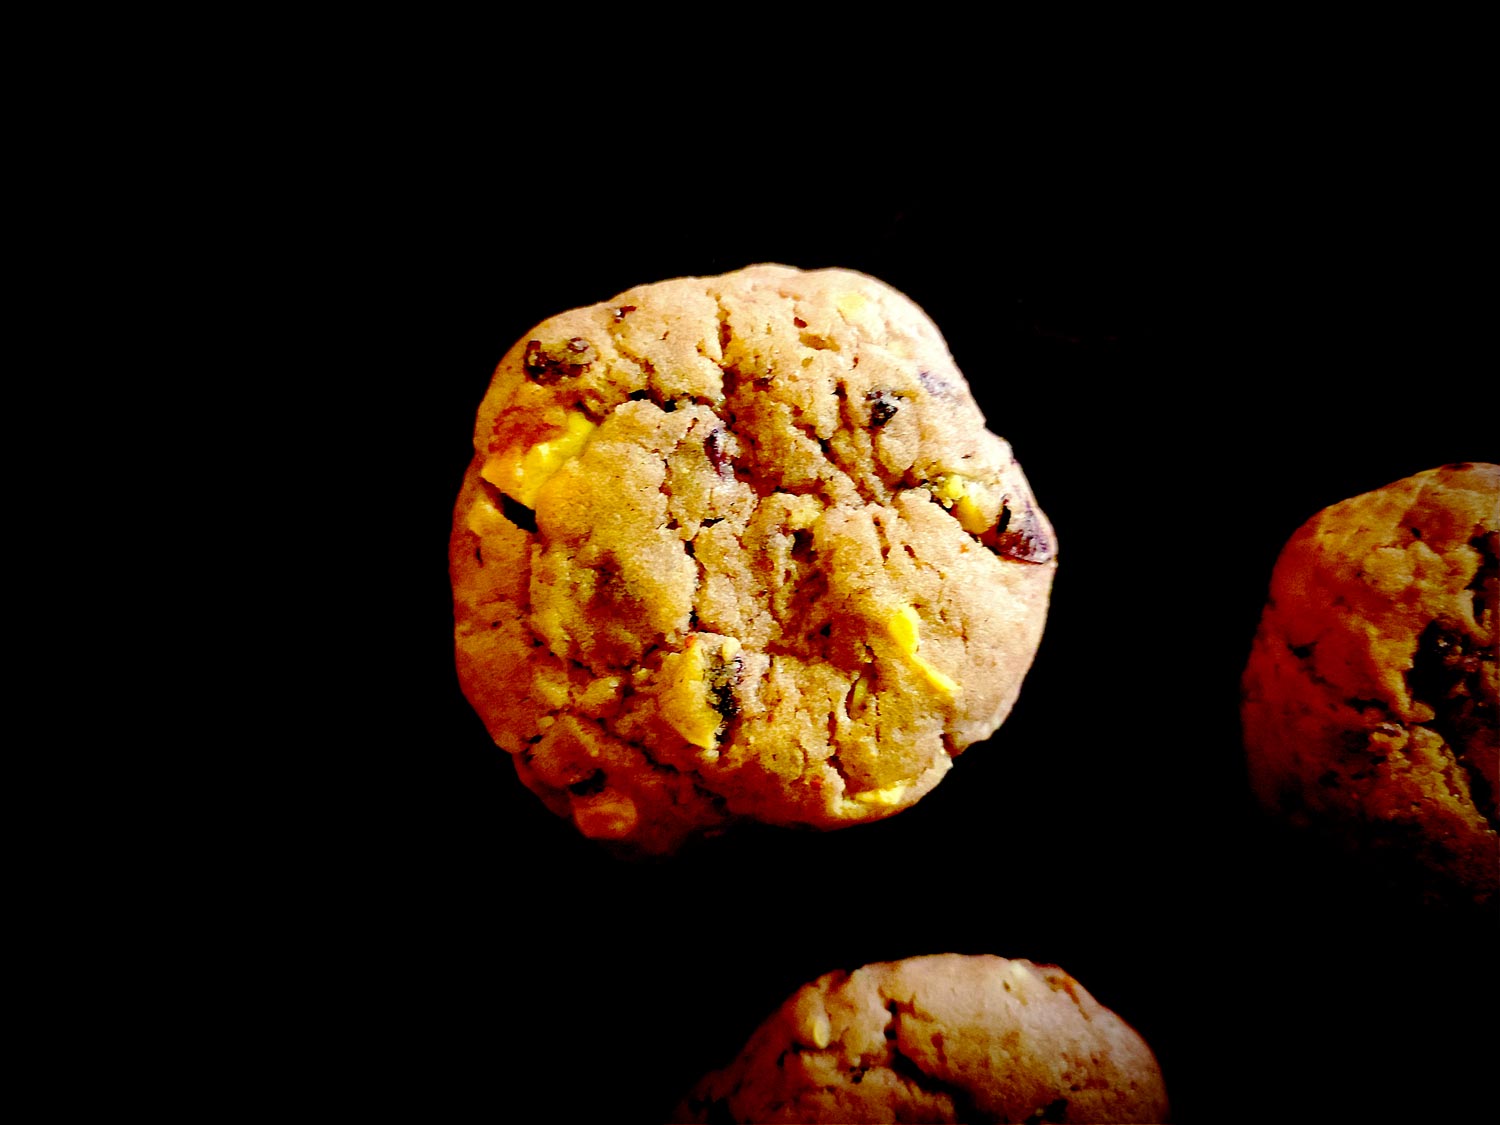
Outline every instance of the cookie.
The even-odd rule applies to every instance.
[[[1007,443],[991,432],[936,328],[913,302],[877,280],[850,271],[757,266],[716,278],[686,278],[644,286],[541,323],[505,355],[479,408],[473,457],[456,505],[449,549],[461,688],[526,784],[585,834],[656,854],[740,819],[829,829],[888,816],[910,806],[937,785],[962,749],[993,734],[1013,706],[1042,634],[1055,563],[1055,536]]]
[[[802,987],[753,1033],[743,1050],[728,1066],[705,1076],[675,1110],[674,1122],[969,1122],[1162,1122],[1169,1110],[1163,1078],[1152,1051],[1138,1034],[1059,967],[986,955],[943,954],[868,965],[851,973],[833,971]]]
[[[1427,471],[1331,506],[1300,527],[1281,552],[1242,682],[1242,724],[1252,786],[1263,806],[1299,825],[1314,827],[1361,855],[1383,854],[1393,873],[1412,859],[1430,894],[1491,900],[1500,884],[1500,738],[1497,734],[1497,530],[1500,526],[1500,466],[1464,463]]]

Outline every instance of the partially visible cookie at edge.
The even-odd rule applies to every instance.
[[[1168,1097],[1159,1065],[1144,1039],[1061,968],[987,955],[942,954],[868,965],[852,972],[831,972],[800,988],[754,1032],[739,1055],[726,1067],[706,1075],[680,1103],[671,1119],[678,1122],[964,1122],[974,1125],[999,1122],[1160,1122],[1169,1119]]]
[[[759,266],[714,278],[686,278],[643,286],[541,323],[503,358],[477,414],[474,455],[456,504],[450,546],[458,674],[465,694],[530,789],[587,835],[655,854],[741,819],[828,829],[884,817],[910,806],[934,787],[964,748],[991,735],[1011,710],[1041,638],[1055,565],[1055,536],[1008,444],[990,431],[936,327],[912,301],[875,279],[848,271]]]
[[[1493,902],[1500,885],[1500,736],[1497,730],[1497,576],[1500,572],[1500,465],[1462,462],[1427,471],[1333,505],[1313,517],[1291,537],[1279,557],[1242,683],[1242,721],[1251,782],[1262,805],[1296,825],[1313,828],[1432,898]]]

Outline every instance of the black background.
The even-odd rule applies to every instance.
[[[1392,1119],[1472,1114],[1488,1097],[1495,1054],[1495,915],[1425,908],[1260,819],[1248,799],[1239,746],[1237,686],[1278,548],[1300,523],[1325,505],[1447,461],[1500,460],[1486,367],[1473,354],[1479,304],[1453,266],[1469,237],[1464,209],[1304,154],[1273,170],[1182,161],[1166,175],[1126,143],[1072,155],[1065,174],[1026,168],[815,160],[795,174],[686,161],[578,171],[566,146],[525,149],[528,174],[493,175],[435,145],[403,153],[400,191],[387,191],[345,262],[367,307],[349,329],[362,370],[349,450],[359,514],[330,509],[335,573],[369,591],[346,614],[359,668],[325,734],[344,764],[316,899],[342,921],[322,961],[348,1086],[374,1101],[435,1112],[472,1105],[504,1112],[523,1091],[553,1101],[559,1118],[658,1121],[699,1074],[730,1059],[756,1024],[798,985],[828,970],[933,952],[988,952],[1060,964],[1143,1033],[1160,1057],[1178,1121]],[[994,430],[1010,440],[1061,540],[1047,633],[1013,716],[916,807],[884,823],[829,834],[743,829],[665,861],[625,863],[580,837],[525,790],[462,697],[454,673],[445,540],[478,405],[500,355],[541,318],[645,282],[766,262],[868,271],[907,293],[936,321]]]

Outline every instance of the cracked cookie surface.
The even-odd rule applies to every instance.
[[[1481,902],[1494,899],[1500,879],[1500,737],[1497,731],[1497,569],[1500,565],[1500,466],[1463,463],[1424,472],[1324,509],[1297,531],[1282,550],[1242,683],[1242,722],[1251,780],[1260,802],[1295,823],[1324,830],[1345,846],[1399,863],[1416,859],[1433,894],[1466,894]]]
[[[456,504],[450,547],[458,672],[464,692],[528,787],[585,833],[658,854],[739,818],[830,828],[891,815],[930,792],[964,748],[991,735],[1012,708],[1041,637],[1055,564],[1055,537],[1007,443],[991,432],[936,328],[912,301],[872,278],[846,271],[757,266],[731,274],[650,284],[543,322],[505,355],[479,408],[473,458]]]
[[[943,954],[869,965],[852,972],[832,972],[801,988],[755,1031],[733,1063],[703,1078],[680,1104],[672,1120],[683,1122],[968,1122],[1161,1122],[1168,1118],[1168,1100],[1158,1065],[1147,1043],[1117,1015],[1100,1005],[1078,982],[1058,967],[988,955]]]

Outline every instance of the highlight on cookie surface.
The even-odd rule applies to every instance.
[[[1142,1037],[1059,967],[986,955],[943,954],[868,965],[849,973],[833,971],[802,987],[757,1028],[733,1062],[705,1076],[679,1104],[671,1120],[681,1122],[959,1122],[1164,1122],[1170,1116],[1166,1088],[1154,1054]]]
[[[1334,505],[1312,517],[1289,539],[1274,568],[1269,595],[1242,681],[1242,724],[1251,782],[1264,807],[1381,864],[1403,882],[1422,886],[1428,897],[1492,902],[1500,888],[1500,731],[1497,727],[1497,643],[1500,639],[1500,465],[1465,463],[1429,470]]]
[[[990,431],[935,325],[907,298],[874,279],[847,271],[758,266],[722,276],[659,282],[547,320],[510,348],[479,407],[472,461],[457,499],[450,542],[457,666],[463,691],[529,788],[586,834],[656,854],[741,819],[827,829],[892,815],[929,793],[964,748],[991,735],[1012,709],[1041,637],[1056,560],[1055,537],[1007,443]]]

